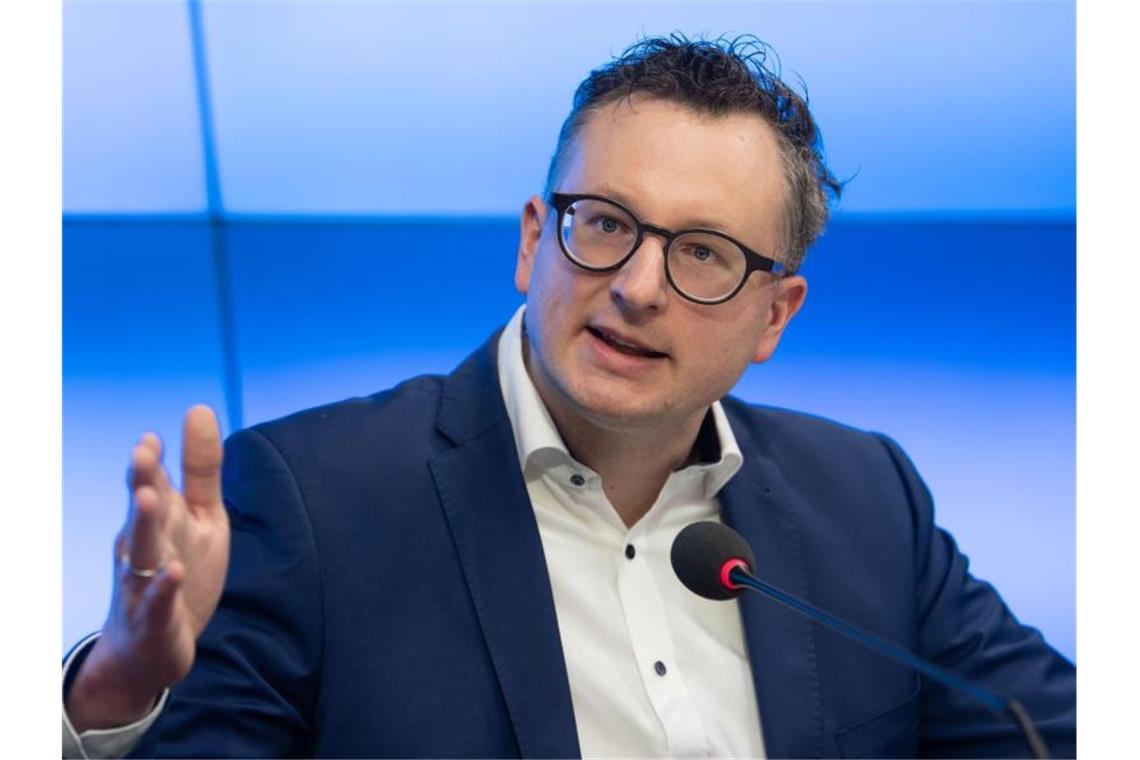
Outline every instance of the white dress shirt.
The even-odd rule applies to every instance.
[[[76,732],[64,709],[63,717],[62,756],[66,758],[121,758],[130,752],[161,713],[166,704],[169,693],[168,689],[163,692],[152,711],[136,722],[121,727],[106,729],[91,729],[80,734]],[[65,682],[79,655],[98,638],[98,634],[91,634],[74,647],[64,662],[63,671]]]
[[[674,538],[683,527],[698,520],[719,520],[718,490],[741,468],[742,456],[719,401],[710,408],[720,452],[717,461],[690,465],[670,475],[652,508],[631,528],[627,528],[603,491],[601,477],[571,456],[527,372],[523,359],[521,307],[499,338],[498,373],[528,491],[536,516],[550,578],[580,745],[585,757],[764,757],[764,750],[755,694],[738,603],[706,600],[687,590],[674,575],[668,555]]]
[[[522,306],[499,337],[498,374],[529,495],[534,508],[549,573],[580,746],[584,757],[765,757],[751,670],[737,602],[706,601],[684,588],[674,575],[668,558],[674,536],[692,521],[720,519],[716,493],[739,469],[743,459],[719,401],[710,407],[719,451],[718,461],[693,464],[671,474],[653,506],[632,528],[627,528],[604,494],[600,476],[571,457],[526,370],[522,355]],[[129,752],[161,712],[169,692],[165,692],[154,710],[139,721],[123,728],[76,732],[63,712],[64,757],[120,757]],[[66,675],[74,655],[63,666]]]

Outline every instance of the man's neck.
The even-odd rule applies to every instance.
[[[689,463],[693,458],[694,446],[703,417],[696,417],[691,423],[662,430],[637,430],[621,433],[592,425],[579,417],[558,411],[548,404],[553,419],[571,455],[600,475],[606,497],[627,527],[632,527],[652,508],[671,473]]]

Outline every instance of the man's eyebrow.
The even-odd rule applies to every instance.
[[[705,229],[716,231],[729,236],[736,240],[743,241],[743,237],[738,233],[734,232],[722,221],[715,221],[702,217],[685,217],[684,223],[669,228],[674,231],[680,230]],[[654,220],[646,219],[644,214],[636,208],[636,205],[626,193],[603,182],[596,191],[591,191],[591,194],[597,194],[617,201],[632,211],[644,223],[655,224]]]

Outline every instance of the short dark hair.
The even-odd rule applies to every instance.
[[[627,48],[620,56],[589,74],[576,90],[572,110],[563,124],[547,176],[545,192],[548,199],[560,174],[566,150],[590,115],[617,100],[639,94],[674,102],[705,114],[756,113],[774,129],[781,152],[786,189],[783,244],[785,265],[792,273],[798,269],[808,248],[822,232],[829,215],[829,199],[838,199],[843,187],[825,165],[821,136],[806,101],[781,80],[778,73],[766,66],[772,48],[752,35],[712,40],[690,40],[678,32],[669,36],[644,39]]]

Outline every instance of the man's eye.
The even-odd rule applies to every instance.
[[[603,217],[599,223],[601,229],[605,232],[611,233],[619,230],[621,225],[618,221],[610,217]]]
[[[716,263],[720,258],[717,252],[711,248],[701,245],[684,246],[683,252],[691,259],[700,263]]]

